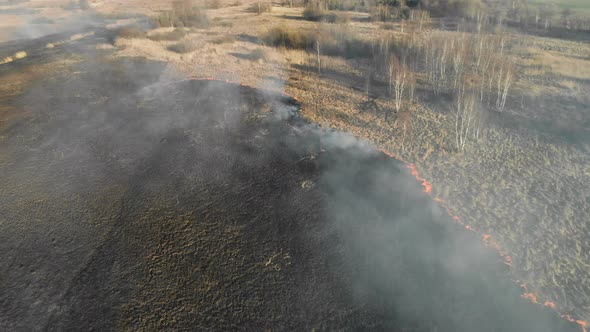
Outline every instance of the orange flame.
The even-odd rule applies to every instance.
[[[533,303],[539,303],[535,294],[531,293],[523,293],[521,296],[521,298],[526,299]]]
[[[546,301],[544,304],[544,306],[554,309],[556,309],[556,305],[555,303],[550,301]]]
[[[432,185],[425,179],[420,176],[414,164],[405,161],[394,154],[386,150],[380,150],[389,157],[397,159],[405,163],[410,172],[423,187],[423,192],[429,195],[432,195]],[[499,243],[492,239],[492,235],[483,233],[481,234],[484,245],[493,249],[497,252],[503,263],[512,268],[512,257],[507,254],[502,248]],[[462,226],[467,230],[476,232],[472,226],[468,225],[461,221],[460,217],[453,214],[447,204],[440,197],[435,197],[433,200],[446,210],[451,219]],[[521,287],[524,291],[521,297],[535,304],[541,304],[539,301],[537,295],[528,291],[526,284],[522,284]],[[577,323],[581,328],[583,332],[587,332],[587,322],[582,320],[577,320],[566,314],[560,314],[560,317],[573,323]],[[551,308],[556,311],[557,306],[554,302],[546,300],[542,305]]]
[[[393,153],[384,149],[380,149],[381,152],[390,157],[399,160],[404,163],[416,180],[421,183],[424,193],[432,197],[432,187],[430,182],[420,176],[416,166],[412,163],[407,162]],[[489,234],[482,233],[481,236],[485,246],[494,249],[505,264],[512,268],[512,259]],[[533,293],[528,291],[528,287],[524,283],[520,285],[524,292],[521,295],[522,298],[530,301],[531,303],[543,305],[556,311],[557,305],[553,302],[548,300],[541,304],[538,300],[537,296]],[[435,197],[432,199],[443,208],[452,219],[466,229],[477,233],[472,226],[466,224],[457,216],[453,214],[447,204],[441,198]],[[188,80],[202,80],[219,81],[256,89],[261,89],[239,82],[235,82],[225,79],[223,80],[210,77],[201,78],[197,77],[189,77]],[[582,320],[577,320],[568,314],[560,314],[560,317],[570,322],[578,324],[581,328],[583,332],[587,332],[587,322]],[[300,104],[299,99],[284,92],[280,91],[284,97],[291,98]],[[516,284],[520,281],[515,280]]]

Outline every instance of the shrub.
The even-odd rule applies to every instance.
[[[307,20],[314,21],[320,21],[322,17],[324,17],[328,12],[319,4],[321,3],[314,2],[310,2],[305,8],[303,13],[303,17]]]
[[[145,38],[146,36],[146,32],[141,29],[137,27],[124,27],[119,30],[117,34],[119,38],[133,39],[134,38]]]
[[[259,1],[253,4],[249,7],[249,11],[255,13],[259,15],[266,12],[270,12],[272,11],[272,7],[270,3],[266,2]]]
[[[188,53],[194,51],[198,48],[197,44],[189,40],[187,40],[168,46],[168,50],[178,53]]]
[[[179,14],[173,11],[167,11],[162,13],[152,21],[156,27],[184,27],[205,28],[209,27],[210,23],[208,18],[206,14],[198,10],[194,10],[190,12],[192,13]]]
[[[303,17],[308,20],[313,21],[319,21],[331,23],[346,23],[350,21],[349,15],[345,14],[338,14],[324,9],[324,5],[319,2],[310,2],[306,7],[303,13]]]
[[[283,27],[274,27],[267,32],[262,38],[265,43],[272,46],[279,47],[283,47],[293,49],[305,49],[312,46],[315,40],[310,33]]]
[[[250,55],[250,59],[255,60],[266,60],[268,57],[267,52],[262,48],[257,48],[253,50]]]
[[[372,55],[373,45],[368,41],[364,40],[348,30],[344,29],[330,29],[322,31],[319,34],[315,33],[296,30],[283,27],[276,27],[269,30],[262,38],[267,45],[292,49],[301,49],[312,50],[317,40],[319,40],[322,54],[352,58],[356,58],[368,57]]]
[[[230,35],[224,35],[215,38],[211,40],[211,43],[215,44],[219,44],[232,43],[236,41],[236,39],[234,36]]]
[[[170,11],[163,11],[160,15],[153,19],[153,22],[156,27],[183,27],[206,28],[208,27],[210,23],[207,14],[192,6],[192,1],[188,0],[184,0],[182,1],[175,1],[173,4],[173,9]]]
[[[381,28],[384,30],[393,30],[395,29],[395,25],[391,23],[385,23],[381,25]]]
[[[215,24],[222,27],[233,27],[233,23],[229,21],[220,21]]]
[[[177,28],[172,31],[153,35],[147,37],[151,40],[158,41],[174,41],[179,40],[186,36],[187,32],[183,29],[181,28]]]

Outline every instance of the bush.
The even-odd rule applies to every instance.
[[[198,49],[198,45],[190,40],[186,40],[172,45],[168,47],[168,50],[178,53],[188,53],[194,51]]]
[[[303,17],[307,20],[314,21],[320,21],[322,17],[324,17],[328,12],[322,8],[319,3],[310,2],[305,8],[303,13]]]
[[[372,42],[364,40],[364,39],[358,36],[350,30],[337,28],[339,29],[330,29],[321,33],[320,38],[320,46],[323,54],[334,56],[341,56],[347,58],[366,58],[372,56],[372,50],[374,49]]]
[[[174,41],[179,40],[186,36],[187,32],[183,29],[181,28],[177,28],[172,31],[153,35],[147,37],[151,40],[156,41]]]
[[[205,28],[209,27],[210,23],[207,15],[203,12],[193,6],[192,5],[192,1],[186,0],[181,1],[175,1],[173,4],[173,9],[170,11],[165,11],[155,18],[154,18],[153,22],[156,27],[184,27]]]
[[[184,27],[205,28],[209,27],[210,23],[208,18],[206,14],[198,10],[194,10],[189,13],[179,14],[173,11],[167,11],[162,13],[152,21],[156,27]]]
[[[295,30],[282,27],[275,27],[268,31],[262,38],[267,45],[292,49],[301,49],[312,50],[317,40],[319,40],[322,54],[334,56],[340,56],[350,58],[357,58],[368,57],[372,55],[373,45],[369,42],[364,40],[348,30],[338,29],[331,29],[322,31],[318,34],[314,33]]]
[[[306,7],[303,13],[303,17],[307,20],[314,21],[319,21],[331,23],[346,23],[350,21],[349,15],[345,14],[339,14],[325,10],[322,4],[318,2],[310,2]]]
[[[293,49],[305,49],[312,46],[315,40],[313,36],[310,33],[283,27],[276,27],[269,30],[262,38],[265,43],[272,46],[279,47],[283,47]]]
[[[272,11],[272,7],[270,3],[266,2],[258,1],[259,2],[253,4],[249,7],[249,11],[255,13],[259,15],[266,12],[270,12]]]
[[[229,21],[219,21],[215,23],[217,24],[216,25],[223,27],[233,27],[233,23]]]
[[[124,27],[119,30],[117,34],[119,38],[131,39],[136,38],[145,38],[147,33],[143,30],[137,27]]]
[[[385,23],[381,25],[381,28],[384,30],[393,30],[395,29],[395,25],[391,23]]]
[[[232,43],[236,41],[236,39],[234,36],[230,35],[224,35],[215,38],[211,40],[211,43],[215,44],[219,44]]]
[[[259,60],[266,60],[268,57],[267,52],[262,48],[257,48],[253,50],[250,55],[250,59],[258,61]]]

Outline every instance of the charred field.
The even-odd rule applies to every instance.
[[[98,57],[77,62],[64,72],[57,72],[2,97],[3,104],[27,114],[2,127],[0,146],[1,216],[0,328],[6,330],[101,330],[126,329],[222,330],[301,329],[346,330],[444,331],[580,331],[577,325],[561,319],[552,309],[529,303],[494,250],[483,246],[478,236],[453,222],[447,212],[425,195],[420,185],[403,164],[350,135],[323,128],[298,116],[299,103],[288,96],[220,81],[165,79],[166,64],[138,59],[115,60]],[[3,66],[3,78],[23,69],[22,63]]]

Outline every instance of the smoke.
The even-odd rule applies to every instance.
[[[0,308],[0,327],[7,330],[84,328],[113,329],[128,317],[133,323],[126,327],[144,327],[138,317],[175,318],[182,328],[211,321],[209,328],[230,329],[240,322],[253,329],[280,324],[285,329],[321,325],[329,314],[339,309],[362,312],[357,327],[381,330],[432,331],[559,331],[570,327],[548,310],[525,302],[495,253],[483,247],[477,236],[455,225],[444,211],[421,192],[421,188],[403,164],[377,151],[368,143],[350,135],[311,124],[296,116],[297,106],[286,97],[216,81],[178,81],[165,64],[136,59],[110,60],[82,45],[96,43],[96,38],[71,47],[86,58],[69,72],[35,84],[16,103],[32,115],[8,130],[3,145],[9,156],[2,164],[2,206],[7,206],[0,227],[0,251],[4,251]],[[182,212],[196,215],[179,225],[169,221]],[[216,218],[225,221],[218,234],[201,224],[215,224]],[[216,297],[202,290],[205,285],[213,289],[218,282],[222,296]],[[317,283],[326,287],[317,298],[308,297]],[[229,225],[246,230],[234,239]],[[270,266],[283,272],[251,273]],[[203,277],[210,269],[215,269],[214,281]],[[179,251],[180,244],[192,250],[187,253]],[[310,190],[302,180],[314,183]]]

